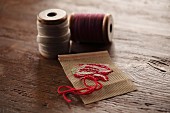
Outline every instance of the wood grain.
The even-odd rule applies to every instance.
[[[98,0],[73,0],[75,1],[67,0],[47,0],[49,1],[31,0],[26,1],[18,0],[1,0],[0,3],[0,113],[63,113],[67,112],[74,113],[112,113],[116,112],[120,113],[125,112],[137,113],[135,112],[163,113],[161,112],[170,113],[170,13],[170,0],[142,0],[138,1],[134,0],[104,0],[106,1]],[[60,8],[65,10],[69,13],[76,12],[98,12],[111,13],[114,18],[114,36],[113,43],[104,47],[100,45],[86,45],[72,44],[72,53],[101,50],[108,49],[114,63],[122,70],[130,75],[138,89],[138,91],[100,101],[89,105],[83,105],[83,104],[79,97],[73,97],[75,101],[70,104],[66,103],[61,96],[56,93],[57,86],[62,85],[70,85],[70,82],[66,78],[61,66],[57,59],[55,60],[49,60],[45,59],[39,55],[37,47],[36,38],[37,33],[36,26],[36,15],[41,11],[50,8]]]

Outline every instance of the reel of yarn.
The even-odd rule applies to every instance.
[[[64,54],[69,53],[70,43],[70,33],[68,21],[66,12],[64,10],[58,9],[48,9],[41,12],[37,15],[37,31],[38,29],[37,41],[39,49],[40,54],[45,57],[48,58],[55,58],[60,54]]]
[[[71,33],[71,39],[73,42],[80,43],[100,43],[105,44],[110,43],[112,42],[113,32],[113,20],[112,15],[108,14],[74,14],[74,13],[69,16],[69,25]]]

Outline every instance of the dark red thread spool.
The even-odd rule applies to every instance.
[[[71,33],[71,40],[75,42],[84,43],[110,43],[112,41],[113,33],[113,19],[111,15],[109,14],[71,14],[69,18],[69,25]]]

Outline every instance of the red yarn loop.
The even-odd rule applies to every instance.
[[[74,73],[74,76],[81,79],[85,87],[83,88],[75,88],[68,86],[59,86],[57,91],[60,95],[61,93],[63,97],[67,102],[71,102],[73,100],[70,100],[67,96],[67,94],[80,95],[87,95],[93,93],[95,91],[99,90],[104,86],[99,82],[98,82],[99,80],[106,81],[109,79],[107,78],[109,77],[105,76],[112,72],[112,71],[108,66],[99,64],[81,64],[78,66],[80,66],[78,70]],[[91,74],[81,74],[81,72],[94,72]],[[88,84],[87,80],[90,81],[93,81],[93,84],[90,82],[90,84]],[[98,66],[94,68],[93,66]],[[98,76],[94,75],[97,74],[98,74]],[[102,72],[103,70],[105,72]],[[102,71],[100,71],[101,69]]]
[[[97,81],[96,78],[95,78],[92,76],[89,76],[82,78],[83,82],[86,87],[84,88],[78,88],[78,89],[68,86],[59,86],[57,91],[58,93],[63,95],[63,97],[67,102],[71,102],[72,101],[68,98],[67,97],[66,95],[70,93],[76,95],[85,95],[93,93],[93,92],[102,88],[102,84]],[[92,81],[96,84],[94,86],[88,85],[86,82],[87,79]]]

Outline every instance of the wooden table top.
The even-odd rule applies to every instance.
[[[155,113],[170,112],[170,0],[143,0],[139,1],[133,0],[104,0],[106,1],[98,0],[73,0],[75,1],[67,0],[26,0],[1,0],[0,3],[0,113],[68,113],[66,112],[75,113],[109,113],[130,112],[134,113],[141,112],[151,112]],[[49,8],[60,8],[66,10],[69,14],[73,12],[107,12],[112,14],[114,18],[114,35],[113,44],[106,47],[79,45],[73,44],[72,49],[72,53],[75,53],[89,51],[97,51],[106,49],[109,50],[113,62],[123,71],[131,76],[138,90],[127,94],[107,99],[87,105],[84,105],[78,97],[76,101],[69,104],[64,101],[62,97],[56,93],[56,88],[60,85],[71,85],[69,81],[65,78],[64,72],[58,60],[48,60],[39,55],[36,39],[37,32],[36,27],[36,15],[41,11]]]

